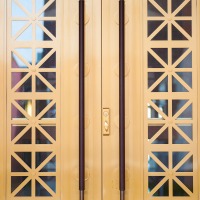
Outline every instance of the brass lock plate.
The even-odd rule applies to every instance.
[[[110,109],[108,108],[103,108],[102,115],[102,125],[103,135],[105,135],[105,136],[110,134]]]

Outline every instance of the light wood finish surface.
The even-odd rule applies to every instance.
[[[78,184],[78,123],[78,44],[78,1],[64,1],[64,19],[65,27],[63,24],[63,41],[65,45],[62,48],[62,63],[64,63],[61,74],[61,105],[62,109],[61,118],[62,125],[61,123],[62,140],[61,144],[62,160],[62,180],[61,178],[62,185],[61,187],[63,199],[70,199],[79,200]],[[85,5],[86,10],[85,23],[85,56],[85,125],[85,139],[86,145],[85,156],[85,165],[86,171],[85,176],[86,182],[85,199],[88,200],[92,199],[101,200],[101,38],[101,2],[89,0]]]
[[[56,15],[48,16],[41,15],[55,0],[49,0],[46,5],[35,14],[37,0],[29,0],[32,4],[32,10],[26,8],[26,4],[20,4],[21,0],[1,0],[0,5],[0,37],[0,162],[0,200],[15,200],[25,198],[17,195],[24,186],[31,181],[31,192],[25,200],[66,200],[79,200],[78,175],[78,58],[78,1],[56,0]],[[200,48],[200,2],[196,0],[184,0],[175,12],[175,16],[170,13],[174,0],[167,0],[168,11],[166,12],[158,5],[156,0],[127,0],[125,22],[126,26],[126,119],[126,185],[125,200],[141,200],[158,199],[177,200],[184,199],[195,200],[199,199],[200,183],[200,163],[199,158],[200,150],[199,123],[200,111],[199,82],[200,72],[199,68],[200,62],[199,54]],[[86,118],[85,122],[86,134],[86,170],[85,174],[86,180],[85,200],[112,200],[119,199],[119,128],[118,121],[119,104],[118,100],[119,90],[118,82],[119,78],[118,66],[119,60],[119,51],[118,0],[86,0],[85,30],[86,57],[85,82],[86,99],[85,108]],[[102,119],[103,108],[109,108],[109,134],[104,134]],[[53,48],[40,62],[34,63],[38,57],[35,52],[36,48]],[[56,52],[56,68],[41,68],[41,65]],[[192,20],[192,35],[179,26],[175,21]],[[193,176],[193,191],[182,183],[176,176]],[[192,16],[176,16],[179,10],[183,9],[189,2],[192,2]],[[56,36],[40,23],[42,21],[56,21]],[[177,68],[178,64],[191,53],[192,51],[192,67]],[[177,170],[192,156],[193,170],[186,172]],[[19,53],[19,48],[32,49],[32,64],[24,58],[24,55]],[[18,144],[20,139],[31,127],[31,144]],[[162,132],[168,128],[168,144],[155,144]],[[177,113],[173,114],[173,100],[188,100]],[[173,167],[173,152],[184,152],[189,153]],[[149,67],[148,52],[164,67],[157,68]],[[37,92],[36,77],[38,77],[51,92]],[[56,177],[56,190],[52,189],[48,184],[39,177]],[[187,48],[178,61],[173,62],[173,48],[180,49]],[[37,144],[36,139],[37,132],[36,128],[47,138],[49,144]],[[148,33],[148,21],[164,21],[153,32]],[[56,171],[39,171],[48,163],[52,164],[54,156],[56,156]],[[174,196],[174,181],[186,192],[188,196]],[[38,41],[36,31],[36,23],[49,39],[46,41]],[[167,25],[167,40],[154,40],[154,37]],[[174,40],[171,34],[173,25],[187,40]],[[32,92],[22,92],[20,88],[31,76],[32,86]],[[148,86],[149,73],[164,73],[152,85]],[[167,91],[159,92],[155,89],[166,76],[168,81]],[[155,196],[156,192],[167,182],[168,184],[168,196]],[[176,73],[192,73],[192,87]],[[56,74],[56,86],[52,84],[40,74],[49,73]],[[192,125],[192,139],[176,125]],[[186,89],[178,92],[173,92],[173,76]],[[156,177],[160,176],[164,177],[154,188],[150,189],[149,177]],[[35,193],[37,189],[36,180],[51,196],[40,196]],[[51,152],[36,168],[37,160],[36,155],[40,152]],[[180,144],[173,144],[173,138],[174,129],[186,142]],[[155,51],[155,49],[167,49],[167,62],[163,61]],[[48,118],[43,115],[56,103],[56,117]],[[12,2],[25,13],[21,16],[12,16]],[[36,114],[37,100],[49,102],[40,113]],[[56,140],[44,130],[44,126],[56,127]],[[24,162],[20,156],[20,152],[31,153],[31,164]],[[148,2],[157,10],[160,16],[148,16]],[[12,24],[20,21],[27,22],[13,35]],[[13,67],[12,53],[27,67]],[[192,104],[192,118],[178,117]],[[148,136],[150,126],[163,126],[153,137]],[[168,165],[159,160],[155,152],[168,154]],[[11,189],[14,182],[11,177],[18,177],[27,176],[23,182]],[[23,40],[19,39],[31,25],[31,40]],[[166,113],[154,100],[166,100],[168,108]],[[152,159],[164,171],[150,171]],[[24,127],[19,134],[12,136],[12,127]],[[21,80],[13,81],[13,73],[24,73]],[[12,167],[13,160],[24,168],[21,172]],[[20,101],[27,101],[27,107],[23,107]],[[153,112],[157,113],[157,118],[151,118]],[[21,113],[18,117],[14,110]]]
[[[142,29],[141,24],[141,2],[133,0],[134,1],[126,1],[125,12],[126,12],[125,21],[126,24],[125,29],[126,34],[125,35],[126,39],[125,44],[125,58],[126,68],[125,72],[126,76],[125,83],[126,93],[125,97],[126,107],[125,111],[126,131],[125,138],[126,136],[126,186],[125,199],[142,199],[143,194],[141,185],[143,184],[142,173],[143,160],[142,159],[142,125],[141,127],[142,119],[142,107],[141,103],[142,99],[142,87],[141,82],[142,74],[141,49],[142,45],[141,32]],[[103,156],[103,199],[107,200],[114,199],[119,199],[120,195],[119,190],[119,122],[119,102],[118,98],[119,92],[119,74],[118,70],[119,66],[119,28],[118,23],[119,19],[119,2],[114,0],[110,1],[103,0],[102,3],[102,108],[110,108],[110,136],[103,136],[103,144],[102,148]]]

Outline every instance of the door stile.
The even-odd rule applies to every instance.
[[[62,141],[61,139],[62,157],[62,197],[69,199],[79,199],[79,131],[79,95],[79,68],[79,19],[79,14],[78,10],[79,6],[78,1],[64,1],[64,20],[63,33],[63,51],[62,58],[63,66],[61,74],[61,96],[62,94],[61,103],[61,123]],[[85,2],[85,199],[101,199],[101,16],[101,1],[91,1]]]
[[[142,61],[141,50],[142,32],[141,22],[142,18],[141,1],[125,1],[125,28],[126,32],[125,37],[125,50],[126,54],[125,65],[125,82],[126,86],[125,103],[125,115],[126,159],[126,171],[125,184],[127,185],[127,189],[125,193],[125,199],[142,199],[142,186],[143,160],[141,159],[142,155],[142,128],[142,104],[141,106],[142,98],[141,85],[142,73]],[[114,199],[120,199],[119,184],[119,140],[118,136],[119,130],[119,103],[118,99],[119,95],[119,71],[118,73],[119,66],[118,62],[119,58],[119,2],[114,0],[112,1],[102,1],[102,81],[102,108],[110,108],[110,124],[109,135],[103,136],[103,187],[105,200]]]
[[[197,135],[198,151],[197,153],[198,157],[198,162],[197,166],[198,174],[198,191],[200,191],[200,159],[199,160],[200,154],[200,133],[199,135],[200,127],[200,79],[198,78],[197,79],[197,99],[198,97],[197,103],[198,107],[197,112],[197,125],[198,137]],[[197,73],[197,77],[198,77],[200,77],[200,55],[199,57],[200,51],[200,2],[197,0],[196,1],[196,11],[197,19],[196,23],[197,31],[197,63],[198,68]],[[200,192],[198,192],[198,199],[200,199]]]

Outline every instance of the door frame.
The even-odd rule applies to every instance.
[[[6,75],[5,77],[6,71],[6,50],[5,52],[6,46],[6,39],[5,41],[6,35],[6,14],[5,10],[6,6],[6,1],[2,0],[4,1],[0,1],[0,30],[1,28],[0,37],[0,97],[1,95],[0,102],[0,107],[1,111],[0,118],[0,161],[1,164],[0,167],[0,199],[5,199],[6,189],[6,181],[5,183],[6,177],[6,158],[5,154],[6,144],[6,134],[5,136],[6,130],[6,81]]]
[[[72,98],[77,95],[77,103],[78,101],[78,93],[74,94],[78,91],[78,86],[74,91],[73,84],[68,84],[70,80],[77,81],[77,87],[78,85],[78,70],[76,64],[78,61],[78,46],[74,45],[78,42],[78,1],[71,1],[57,0],[58,5],[61,9],[57,16],[59,22],[57,26],[59,33],[60,40],[64,41],[65,46],[61,43],[55,47],[59,50],[60,58],[57,62],[61,62],[61,80],[59,84],[65,85],[67,87],[61,87],[61,98],[60,102],[61,106],[57,108],[61,113],[58,119],[62,119],[61,127],[59,133],[61,136],[61,147],[59,151],[61,155],[58,161],[61,165],[59,164],[60,169],[58,169],[61,179],[58,180],[61,184],[59,191],[61,198],[68,197],[76,197],[78,193],[78,151],[72,154],[67,147],[72,147],[73,142],[68,138],[65,127],[69,126],[70,133],[78,133],[78,123],[77,113],[73,112],[70,114],[72,109],[69,105],[74,105]],[[88,133],[94,136],[89,143],[89,148],[93,152],[86,150],[89,157],[86,161],[86,166],[89,166],[88,172],[90,184],[94,186],[90,187],[90,191],[85,194],[91,197],[95,196],[97,200],[102,199],[101,180],[101,114],[101,32],[101,7],[101,2],[93,1],[91,0],[86,2],[87,17],[86,18],[86,32],[88,32],[86,39],[90,43],[86,45],[86,56],[90,66],[88,73],[95,77],[87,76],[86,85],[88,88],[88,93],[92,95],[93,100],[92,105],[86,95],[86,108],[90,113],[89,125],[90,127],[86,129],[86,135],[88,138]],[[0,26],[2,31],[0,33],[0,61],[1,65],[0,70],[0,97],[1,95],[0,104],[1,111],[0,120],[0,170],[0,199],[5,200],[7,197],[7,160],[5,150],[7,151],[7,141],[6,137],[7,123],[6,115],[7,101],[6,103],[7,95],[6,89],[7,85],[7,80],[6,76],[7,70],[6,66],[7,52],[7,44],[6,40],[8,31],[7,18],[7,4],[6,0],[2,0],[0,3]],[[69,164],[67,159],[71,159],[75,157],[76,161]],[[74,43],[69,37],[76,38],[77,41]],[[64,109],[60,109],[65,103],[66,105]],[[89,83],[95,80],[94,84]],[[92,109],[88,109],[90,104]],[[78,144],[78,140],[74,143]],[[77,169],[73,167],[77,165]],[[77,112],[78,110],[78,103],[77,105]],[[66,104],[68,101],[70,104]],[[76,149],[78,150],[78,145]]]

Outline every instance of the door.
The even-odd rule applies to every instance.
[[[199,190],[198,171],[198,112],[198,61],[197,57],[199,45],[198,41],[199,35],[198,29],[199,27],[198,17],[199,2],[195,1],[184,1],[168,0],[164,1],[154,0],[145,0],[141,1],[126,1],[125,28],[125,86],[126,90],[125,99],[125,128],[126,146],[125,150],[126,154],[126,177],[125,182],[126,186],[125,199],[198,199]],[[102,107],[107,107],[111,109],[110,126],[110,136],[103,136],[103,192],[105,199],[119,199],[119,97],[119,53],[119,21],[118,2],[113,0],[111,1],[103,1],[102,8]]]
[[[65,199],[79,199],[78,174],[78,119],[79,115],[78,100],[78,80],[79,76],[78,63],[78,44],[79,40],[78,33],[79,24],[78,17],[78,2],[74,2],[59,0],[11,0],[9,1],[1,1],[2,7],[6,8],[3,24],[5,32],[1,34],[5,42],[1,46],[4,59],[2,70],[2,94],[5,98],[2,103],[2,107],[5,111],[2,117],[5,132],[0,131],[4,139],[1,146],[3,155],[2,160],[4,167],[1,191],[2,199]],[[85,168],[86,188],[85,194],[87,199],[93,199],[93,193],[100,199],[101,193],[101,98],[101,46],[100,35],[101,31],[100,20],[97,16],[101,16],[100,2],[90,2],[86,5],[87,15],[85,22],[87,35],[86,56],[85,85],[86,89],[85,102],[85,118],[86,164]],[[92,6],[98,8],[93,10]]]
[[[50,0],[1,0],[0,5],[0,26],[2,31],[0,35],[0,60],[1,65],[0,72],[0,104],[1,108],[0,121],[1,130],[0,135],[0,199],[4,200],[27,199],[44,199],[48,200],[79,199],[79,55],[79,18],[78,1]],[[195,0],[128,0],[125,5],[125,117],[125,199],[147,200],[152,199],[188,199],[195,200],[199,198],[199,139],[198,135],[199,91],[198,83],[199,67],[199,2]],[[84,117],[85,137],[85,199],[108,200],[120,199],[119,184],[119,159],[119,118],[119,76],[119,1],[113,0],[94,1],[90,0],[85,2],[85,15],[84,19],[85,29],[85,69],[84,73],[85,87],[85,113]]]

